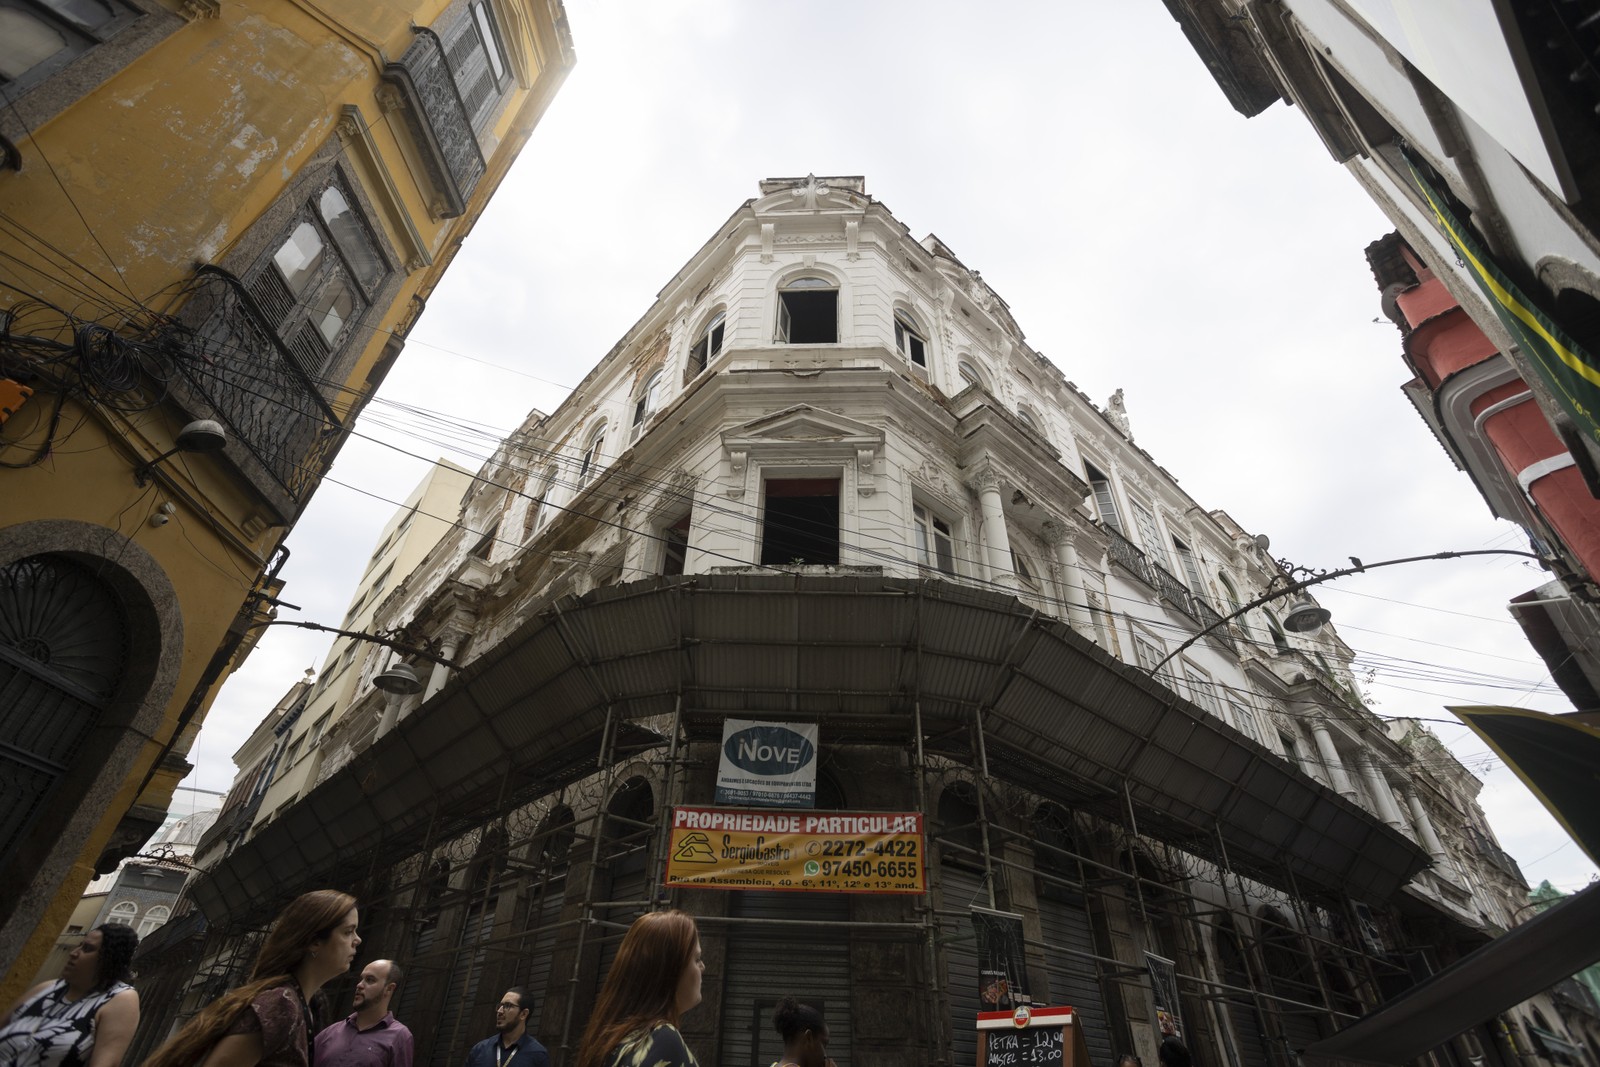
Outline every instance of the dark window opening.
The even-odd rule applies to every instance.
[[[837,565],[839,561],[839,478],[816,479],[771,479],[766,482],[766,502],[760,563],[764,565],[785,565],[802,564]]]
[[[894,324],[896,345],[900,352],[914,365],[926,368],[925,343],[918,330],[905,315],[896,315]]]
[[[706,369],[710,360],[720,354],[724,340],[725,316],[719,313],[707,326],[691,349],[688,361],[686,379],[695,377]]]
[[[794,344],[829,344],[838,342],[837,289],[819,287],[830,284],[819,279],[803,277],[779,293],[780,301],[777,341]]]
[[[945,574],[952,575],[956,574],[953,553],[953,537],[950,525],[918,504],[913,506],[915,537],[919,563],[925,567],[933,567]]]
[[[498,530],[498,522],[496,522],[483,536],[470,552],[472,557],[488,561],[492,553]]]
[[[678,520],[661,531],[664,548],[661,572],[662,576],[677,576],[685,573],[691,517],[687,512]]]

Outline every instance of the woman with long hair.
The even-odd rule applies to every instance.
[[[90,931],[69,954],[59,980],[41,983],[20,998],[0,1021],[0,1067],[114,1067],[119,1064],[139,1023],[139,994],[127,982],[139,938],[129,926],[106,923]]]
[[[648,913],[638,918],[627,931],[601,990],[579,1048],[577,1067],[699,1067],[677,1027],[682,1015],[700,1002],[704,963],[697,929],[691,916],[675,909]]]
[[[790,996],[782,999],[775,1008],[772,1022],[783,1042],[783,1055],[772,1067],[835,1067],[825,1053],[829,1038],[829,1030],[820,1011],[810,1005],[798,1003],[794,997]]]
[[[225,994],[203,1010],[144,1063],[144,1067],[309,1067],[312,1024],[309,1002],[323,984],[350,969],[361,941],[357,932],[358,916],[354,898],[336,890],[319,890],[298,897],[281,912],[261,948],[247,983]]]

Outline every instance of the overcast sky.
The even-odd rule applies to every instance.
[[[1400,333],[1382,316],[1363,247],[1393,229],[1295,112],[1281,102],[1251,121],[1234,112],[1159,0],[1080,4],[642,2],[566,0],[579,62],[429,305],[371,415],[359,429],[426,458],[447,454],[475,471],[484,452],[449,452],[436,424],[390,405],[405,404],[508,433],[533,406],[550,412],[649,306],[660,288],[767,176],[854,174],[918,236],[934,232],[1003,297],[1031,343],[1099,404],[1122,387],[1135,438],[1201,503],[1272,539],[1272,554],[1320,569],[1450,549],[1527,548],[1519,528],[1495,519],[1404,398]],[[1548,579],[1525,560],[1493,558],[1401,566],[1324,585],[1317,594],[1371,679],[1366,688],[1379,715],[1423,717],[1485,784],[1479,801],[1530,882],[1580,889],[1596,871],[1515,778],[1442,709],[1450,703],[1500,703],[1553,711],[1570,710],[1504,608],[1508,599]],[[351,441],[292,537],[285,598],[305,609],[289,616],[337,625],[382,525],[425,472],[426,462],[359,439]],[[225,790],[235,771],[230,757],[261,717],[307,667],[321,668],[327,637],[279,626],[223,690],[195,747],[190,784]]]

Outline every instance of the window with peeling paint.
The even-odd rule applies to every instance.
[[[321,378],[335,354],[354,337],[356,324],[392,271],[342,177],[336,172],[315,190],[285,225],[282,238],[271,246],[271,251],[244,279],[267,326],[277,334],[299,369],[313,380]]]
[[[140,13],[112,0],[0,0],[0,100],[12,100],[50,77],[79,55],[108,39],[136,19]]]

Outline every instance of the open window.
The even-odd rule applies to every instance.
[[[662,381],[662,372],[656,371],[647,378],[639,392],[635,401],[630,440],[637,440],[645,423],[658,407]]]
[[[894,325],[896,346],[900,353],[915,367],[927,370],[926,347],[923,332],[909,313],[904,311],[896,311],[894,318]]]
[[[685,376],[685,384],[705,371],[710,361],[716,358],[723,349],[725,326],[725,314],[720,312],[709,320],[691,348],[687,362]]]
[[[1028,563],[1025,555],[1017,552],[1016,548],[1012,547],[1010,551],[1012,571],[1026,589],[1037,591],[1039,587],[1039,582]]]
[[[1192,549],[1178,537],[1172,536],[1172,543],[1186,582],[1191,592],[1199,596],[1204,596],[1205,590],[1197,559]]]
[[[553,489],[557,473],[555,467],[551,466],[543,473],[536,493],[526,506],[524,514],[522,539],[526,541],[542,526],[546,518],[546,504]]]
[[[1086,462],[1085,467],[1086,479],[1090,485],[1100,520],[1106,527],[1119,534],[1125,536],[1124,527],[1115,499],[1109,478],[1094,466]]]
[[[777,566],[806,564],[838,565],[840,556],[840,478],[772,478],[765,481],[765,501],[760,564]]]
[[[660,571],[661,576],[672,576],[683,575],[685,571],[692,516],[692,512],[685,512],[681,517],[660,529],[659,535],[663,543],[662,563]]]
[[[606,433],[606,425],[603,421],[590,434],[583,451],[576,480],[578,488],[587,485],[598,469],[603,458]]]
[[[914,504],[912,509],[915,544],[919,566],[952,576],[956,574],[954,559],[952,530],[948,523],[920,504]]]
[[[787,283],[779,291],[778,319],[775,339],[780,343],[799,344],[832,344],[838,342],[838,289],[833,282],[814,276],[802,276]]]
[[[986,389],[988,388],[977,368],[970,362],[962,359],[957,365],[958,377],[962,388],[975,387]]]
[[[1291,649],[1282,627],[1276,617],[1264,607],[1262,613],[1267,625],[1270,637],[1277,653],[1288,653]]]

